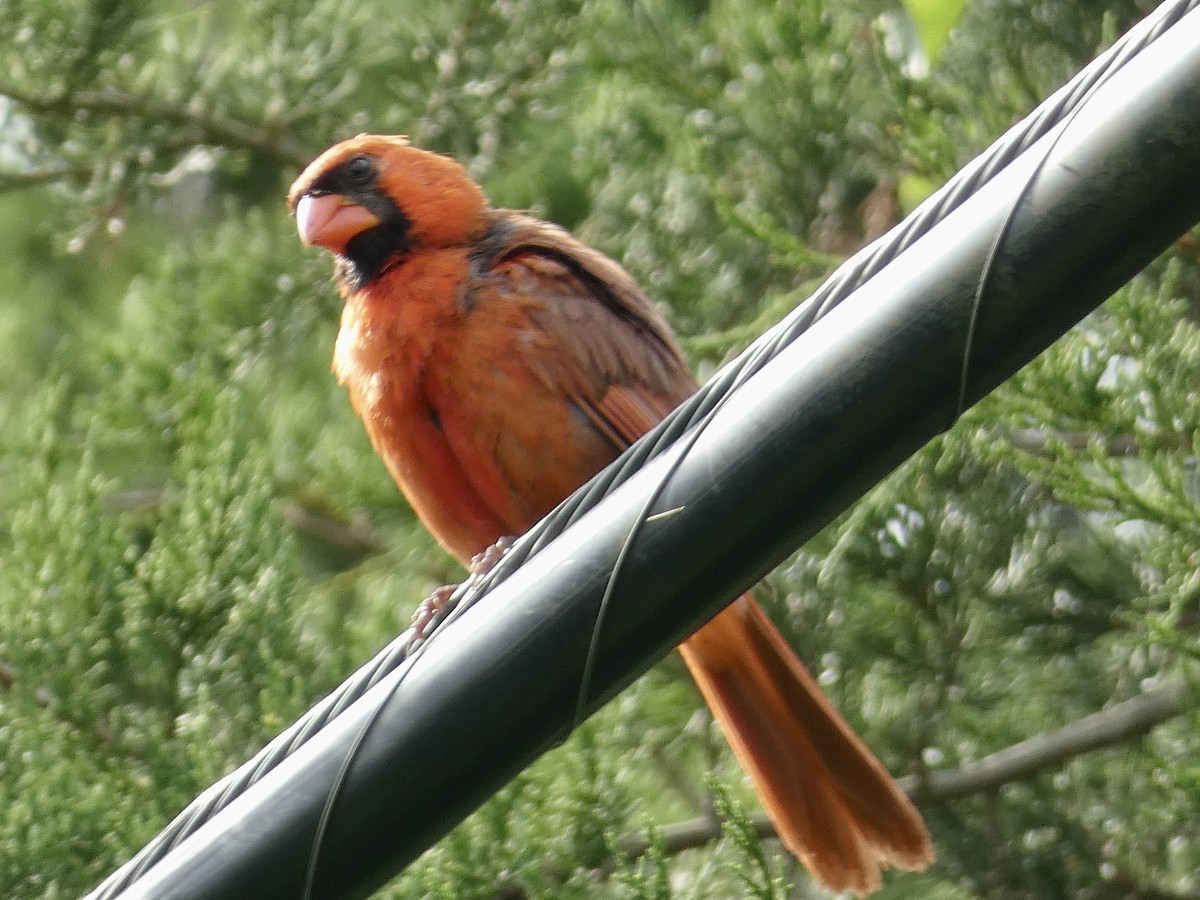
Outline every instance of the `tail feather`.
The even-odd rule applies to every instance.
[[[919,812],[870,750],[842,718],[755,601],[746,594],[680,646],[680,652],[740,762],[754,784],[781,840],[828,888],[865,894],[881,886],[881,869],[889,865],[908,870],[922,870],[933,858],[932,846]]]

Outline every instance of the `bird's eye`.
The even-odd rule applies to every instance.
[[[351,160],[346,164],[345,171],[348,176],[355,182],[360,185],[367,185],[373,180],[375,171],[373,162],[367,157],[360,156]]]

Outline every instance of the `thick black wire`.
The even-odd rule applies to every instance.
[[[433,623],[434,633],[427,636],[408,629],[243,765],[202,793],[136,855],[88,895],[90,900],[111,900],[302,745],[380,681],[419,656],[423,645],[443,632],[443,626],[466,609],[671,444],[712,415],[734,389],[758,371],[789,344],[970,197],[1013,160],[1074,113],[1096,87],[1196,7],[1200,0],[1167,0],[956,175],[896,227],[848,260],[802,304],[758,339],[611,464],[520,538],[485,576],[469,578],[452,592],[443,615]],[[376,716],[369,716],[355,744],[360,743]],[[336,792],[335,783],[322,823],[331,811]],[[315,862],[319,846],[319,830],[310,863]]]

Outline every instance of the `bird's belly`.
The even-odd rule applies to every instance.
[[[377,451],[423,524],[460,562],[467,563],[471,557],[485,550],[508,532],[504,524],[480,495],[450,447],[440,423],[432,411],[427,408],[382,410],[363,416],[368,432]]]

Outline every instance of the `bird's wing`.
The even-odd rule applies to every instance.
[[[515,533],[524,530],[651,427],[695,389],[694,379],[666,324],[621,267],[559,229],[515,213],[504,212],[473,254],[471,282],[462,299],[461,324],[452,334],[453,347],[427,375],[427,389],[451,447],[479,493]]]
[[[668,325],[621,266],[554,226],[516,213],[500,211],[492,230],[498,249],[487,263],[485,289],[514,298],[548,342],[528,362],[546,384],[559,387],[620,450],[634,441],[695,390],[695,381]]]

